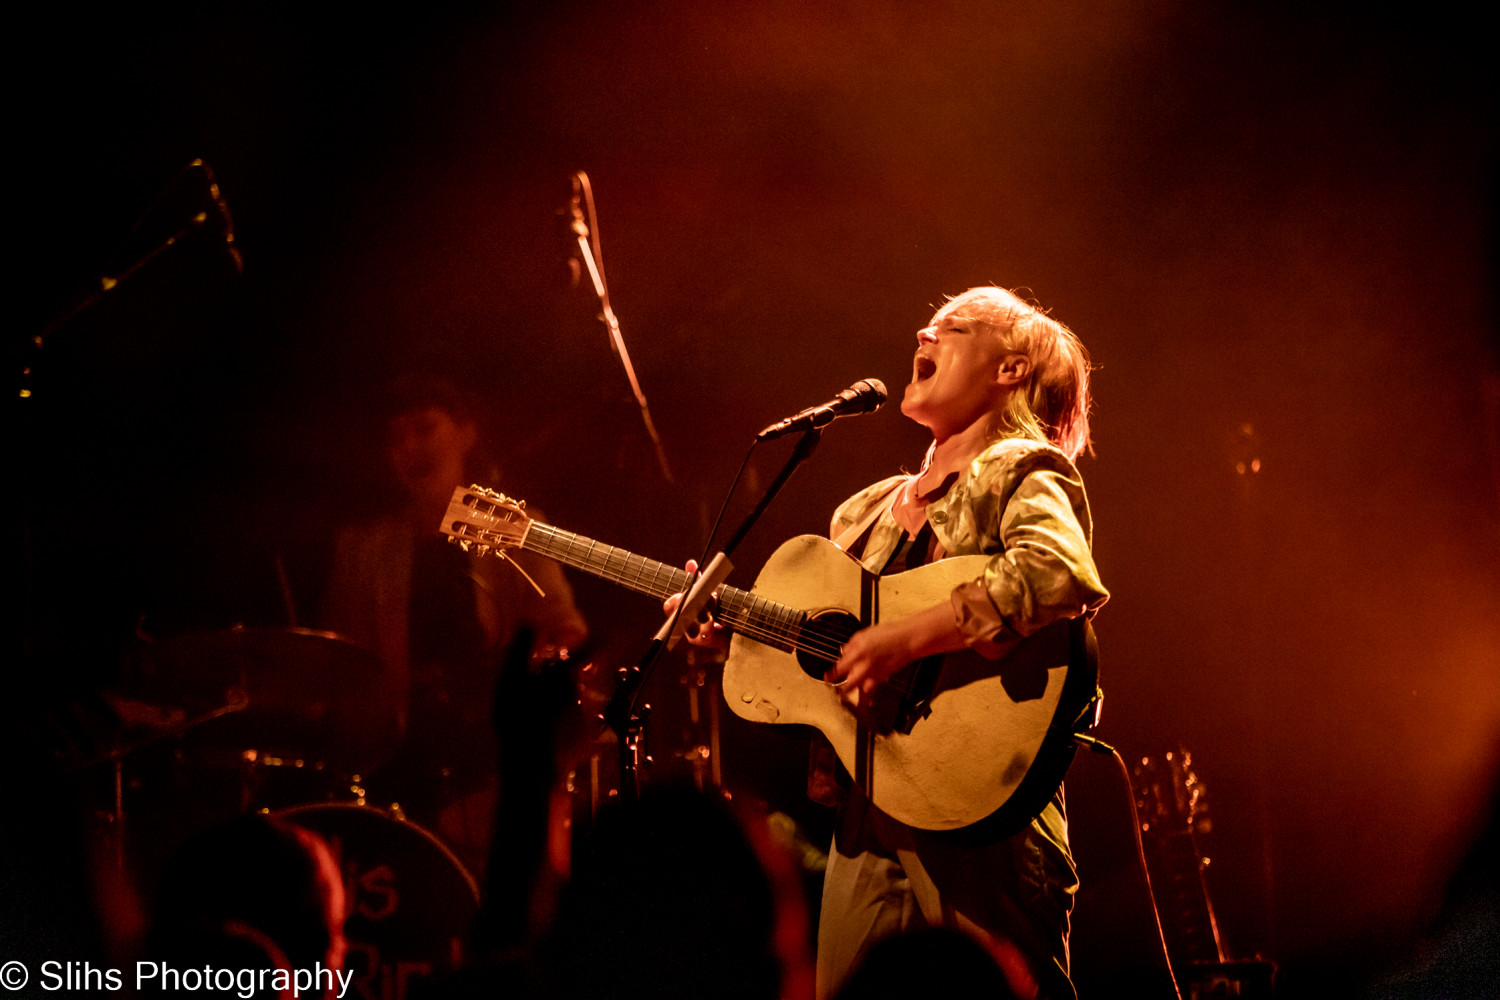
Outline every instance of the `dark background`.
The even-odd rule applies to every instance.
[[[31,516],[21,521],[25,654],[13,671],[87,683],[113,676],[134,625],[154,635],[287,620],[274,569],[280,557],[305,620],[316,605],[332,527],[380,498],[369,390],[396,370],[442,371],[481,397],[508,491],[542,505],[559,525],[677,564],[693,555],[754,431],[865,376],[905,383],[916,330],[944,296],[980,283],[1027,287],[1087,342],[1096,364],[1096,455],[1082,462],[1097,523],[1096,556],[1114,597],[1098,622],[1108,696],[1102,733],[1133,757],[1186,745],[1210,793],[1211,888],[1231,950],[1274,957],[1289,991],[1375,981],[1408,963],[1492,803],[1500,751],[1500,397],[1493,294],[1494,79],[1478,23],[1439,3],[1371,12],[1332,3],[669,3],[456,6],[114,13],[55,7],[13,38],[11,220],[14,344],[47,330],[13,451]],[[740,585],[785,536],[821,531],[839,499],[921,457],[924,436],[892,407],[836,426],[736,558]],[[568,282],[568,174],[582,168],[594,180],[612,298],[676,478],[661,477],[587,285]],[[1128,826],[1106,761],[1082,760],[1069,780],[1085,884],[1109,887]],[[800,812],[800,745],[736,727],[724,754],[731,784]],[[213,165],[233,215],[245,273],[237,277],[212,217],[71,322],[47,325],[208,206],[199,174],[171,181],[195,156]],[[651,602],[578,581],[604,664],[634,657],[658,617]],[[1103,890],[1080,908],[1079,975],[1120,962],[1098,928],[1139,922]],[[755,494],[785,453],[768,447],[740,497]]]

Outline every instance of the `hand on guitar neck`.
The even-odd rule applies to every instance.
[[[714,619],[713,612],[716,603],[713,598],[699,613],[696,621],[687,623],[683,631],[690,644],[706,648],[711,648],[727,654],[729,648],[730,634],[725,627]],[[684,597],[683,593],[679,592],[668,597],[663,604],[664,615],[669,617],[674,613]],[[697,572],[698,564],[696,560],[688,560],[684,569],[690,576]]]
[[[844,646],[842,654],[825,675],[825,679],[835,685],[844,701],[857,706],[861,697],[869,697],[894,674],[909,664],[923,658],[964,649],[965,643],[949,603],[934,604],[926,611],[899,621],[878,623],[856,632]],[[714,619],[711,605],[699,613],[698,620],[687,625],[685,631],[690,644],[728,652],[729,631]],[[671,595],[663,604],[664,614],[670,616],[681,602],[683,594]],[[696,572],[697,562],[690,559],[684,567],[689,574]]]

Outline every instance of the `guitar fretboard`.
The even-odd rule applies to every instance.
[[[687,571],[533,520],[522,541],[522,547],[568,566],[661,600],[684,591],[690,578]],[[719,587],[717,617],[726,625],[761,642],[786,648],[802,649],[829,659],[836,659],[850,630],[811,620],[806,613],[727,585]]]

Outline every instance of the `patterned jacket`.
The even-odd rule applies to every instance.
[[[1091,516],[1080,475],[1071,461],[1054,446],[1012,437],[993,444],[972,461],[945,494],[927,504],[925,514],[944,555],[992,555],[982,577],[954,589],[951,598],[956,620],[971,647],[987,657],[1000,658],[1022,639],[1056,621],[1096,612],[1109,599],[1091,555]],[[840,505],[834,516],[829,536],[844,547],[856,550],[865,566],[878,573],[901,542],[904,532],[891,513],[892,502],[912,477],[896,476],[872,485]],[[863,536],[863,549],[854,545]]]

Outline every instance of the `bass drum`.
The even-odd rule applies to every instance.
[[[428,978],[445,976],[462,966],[471,929],[479,910],[479,891],[474,879],[446,846],[424,828],[378,808],[352,804],[314,804],[286,809],[274,815],[318,834],[327,841],[344,879],[347,914],[345,928],[348,950],[344,968],[355,975],[345,997],[366,1000],[404,1000]]]

